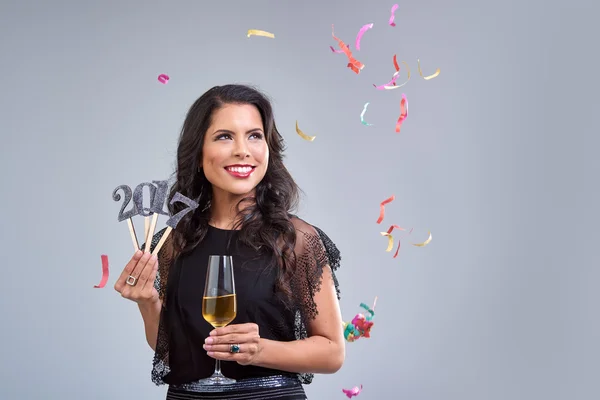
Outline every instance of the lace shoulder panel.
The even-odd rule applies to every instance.
[[[339,251],[331,239],[321,230],[298,218],[292,218],[296,231],[296,241],[294,261],[295,265],[294,277],[291,284],[295,304],[300,312],[304,324],[315,318],[318,312],[313,296],[321,290],[323,269],[328,265],[331,269],[332,275],[339,300],[339,285],[334,273],[340,267],[341,256]]]
[[[341,261],[341,253],[331,239],[319,228],[310,224],[293,215],[291,220],[296,228],[295,264],[295,271],[291,286],[295,308],[295,320],[294,324],[295,338],[300,341],[309,337],[310,333],[308,327],[311,320],[319,313],[313,296],[321,290],[323,269],[328,265],[330,268],[338,299],[340,299],[339,284],[335,272],[340,267]],[[297,376],[303,384],[310,384],[315,376],[311,373],[301,373]]]

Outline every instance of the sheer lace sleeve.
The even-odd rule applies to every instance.
[[[340,299],[340,293],[338,281],[335,272],[339,268],[341,259],[340,251],[327,235],[320,229],[307,223],[301,219],[293,218],[292,220],[296,228],[297,236],[295,250],[295,272],[291,284],[295,309],[295,336],[297,340],[306,339],[310,334],[308,329],[310,321],[317,317],[318,310],[313,296],[321,290],[323,269],[329,266],[331,271],[338,299]],[[311,384],[314,374],[299,374],[300,381],[305,384]]]
[[[173,260],[173,255],[171,237],[169,236],[161,248],[158,254],[158,263],[159,265],[156,278],[154,285],[159,294],[160,299],[165,303],[166,291],[166,287],[169,268]],[[157,245],[166,229],[165,228],[154,234],[150,244],[150,251],[152,252]],[[143,249],[145,246],[145,242],[140,248]]]
[[[157,385],[165,384],[163,378],[170,372],[168,358],[169,354],[167,324],[165,323],[166,313],[166,306],[167,280],[170,268],[174,260],[174,255],[171,236],[169,236],[158,253],[158,261],[159,265],[156,279],[154,285],[157,290],[162,301],[162,307],[157,338],[155,353],[153,359],[151,375],[152,381]],[[150,251],[154,250],[166,228],[158,232],[154,235],[151,242]]]

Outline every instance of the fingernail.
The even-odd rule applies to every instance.
[[[216,334],[216,330],[211,330],[213,331],[210,331],[209,335],[211,336],[215,336]]]
[[[135,256],[140,256],[142,253],[142,251],[138,249],[135,253]]]
[[[213,343],[213,338],[209,337],[205,339],[205,343],[210,345],[211,344]]]
[[[157,255],[152,255],[152,259],[153,261],[157,261]]]
[[[214,352],[207,352],[208,355],[212,357],[214,354]]]

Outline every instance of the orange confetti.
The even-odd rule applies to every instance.
[[[351,70],[357,74],[364,68],[364,64],[357,60],[352,56],[352,53],[347,45],[341,40],[334,36],[334,26],[332,23],[332,37],[337,41],[340,48],[346,55],[349,61],[347,65]]]

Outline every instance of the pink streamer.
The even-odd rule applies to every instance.
[[[387,90],[396,88],[395,83],[398,77],[398,75],[400,71],[396,71],[398,72],[394,73],[392,80],[385,84],[377,86],[378,85],[373,84],[374,87],[379,90]]]
[[[363,387],[362,383],[360,387],[360,388],[356,386],[351,389],[342,389],[343,393],[349,398],[356,396],[362,391]]]
[[[398,8],[399,7],[398,4],[394,4],[392,7],[391,11],[391,15],[389,21],[389,25],[393,27],[397,26],[396,25],[395,21],[394,23],[395,16],[394,14],[395,12]]]
[[[360,41],[365,32],[369,29],[373,27],[373,23],[369,24],[364,25],[361,29],[360,29],[356,38],[355,46],[357,50],[360,50]]]
[[[168,75],[164,74],[160,74],[158,77],[158,81],[163,84],[167,84],[169,80],[170,79]]]
[[[98,285],[94,285],[94,288],[104,288],[108,280],[109,276],[109,264],[107,255],[101,255],[102,267],[102,275],[100,283]]]

